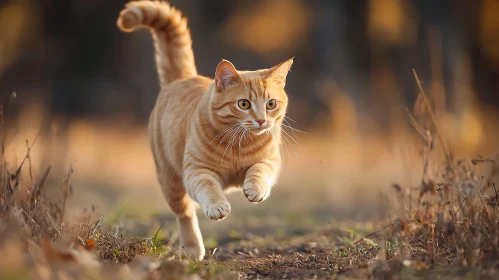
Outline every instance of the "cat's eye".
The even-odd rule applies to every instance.
[[[251,106],[250,101],[245,99],[242,99],[238,101],[238,106],[243,110],[248,110]]]
[[[269,100],[266,105],[266,107],[268,110],[272,110],[276,108],[277,103],[275,99],[271,99],[273,100]]]

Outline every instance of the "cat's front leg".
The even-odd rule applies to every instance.
[[[243,189],[245,195],[250,202],[258,203],[268,198],[270,194],[272,188],[276,182],[277,173],[279,168],[279,162],[276,160],[265,160],[252,166],[247,170],[244,182]]]
[[[200,204],[206,216],[211,219],[216,221],[224,218],[231,212],[231,207],[224,194],[218,176],[209,170],[199,169],[185,170],[184,181],[184,185],[189,196]]]

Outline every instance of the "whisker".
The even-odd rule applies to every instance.
[[[284,157],[284,150],[283,146],[284,146],[285,146],[285,142],[284,145],[282,143],[282,141],[280,141],[280,148],[282,156]],[[288,162],[290,165],[290,160],[289,151],[287,149],[287,145],[286,147],[288,158]],[[277,129],[278,128],[273,127],[274,133],[275,134]]]
[[[224,142],[226,138],[231,136],[235,131],[238,127],[235,127],[232,129],[227,133],[225,135],[221,140],[218,146],[217,147],[217,151],[218,149],[223,142]]]
[[[234,140],[242,129],[244,129],[244,127],[243,126],[239,126],[236,130],[232,135],[233,135],[230,139],[226,146],[225,150],[224,151],[222,159],[224,159],[224,157],[230,145],[231,147]]]
[[[286,118],[291,121],[293,122],[297,122],[296,121],[287,116],[284,116],[284,118]]]
[[[233,130],[231,131],[230,136],[225,149],[223,155],[222,159],[220,159],[220,164],[221,162],[224,158],[226,152],[230,143],[230,140],[235,136],[237,132],[241,127],[239,127],[241,126],[237,127]],[[217,149],[215,152],[218,150],[218,146]]]
[[[289,140],[287,136],[286,138],[286,135],[281,134],[282,138],[284,139],[283,143],[285,143],[285,141],[288,141],[288,142],[291,146],[295,155],[299,161],[299,157],[294,146],[290,140]],[[281,131],[283,131],[282,129]]]
[[[269,130],[267,131],[271,136],[273,140],[273,141],[277,141],[277,136],[276,138],[275,131],[276,127],[275,126],[273,127]],[[282,145],[278,145],[280,146],[281,153],[283,157],[284,155],[284,154],[283,150]]]
[[[295,138],[298,138],[295,133],[293,129],[289,123],[286,119],[283,119],[287,124],[288,125],[282,124],[283,128],[287,128],[285,127],[291,128],[291,130]]]
[[[290,161],[290,157],[289,150],[285,141],[281,141],[281,151],[283,155],[284,158],[284,151],[282,147],[284,146],[284,148],[285,148],[288,159],[288,163],[290,163],[291,159]],[[282,134],[279,135],[282,136]]]
[[[245,141],[248,145],[248,135],[252,133],[248,133],[249,131],[249,129],[247,129],[246,132],[247,132],[244,136]]]
[[[221,137],[224,132],[226,132],[232,128],[233,128],[238,125],[240,124],[234,124],[224,129],[219,133],[218,133],[216,137],[212,139],[209,143],[210,144],[215,140],[220,137]]]
[[[297,132],[305,133],[309,133],[308,132],[300,130],[288,125],[282,124],[282,126],[283,126]]]
[[[215,151],[215,153],[216,153],[223,142],[227,137],[233,135],[235,132],[239,127],[240,126],[236,126],[234,127],[230,127],[233,129],[229,131],[231,132],[226,133],[226,134],[220,142]]]
[[[242,132],[244,131],[244,126],[241,126],[241,127],[235,134],[232,138],[232,139],[229,143],[229,147],[232,147],[235,142],[235,139],[236,141],[238,135]],[[225,155],[225,152],[224,153]]]
[[[242,126],[241,126],[237,128],[232,134],[230,138],[227,143],[227,145],[231,144],[231,143],[238,134],[243,128]]]
[[[226,136],[228,132],[229,132],[234,129],[239,125],[237,124],[233,125],[232,125],[226,128],[220,133],[218,134],[222,134]],[[224,136],[221,140],[222,143],[225,138]],[[218,136],[215,139],[220,137],[222,135]]]
[[[244,129],[241,136],[239,138],[239,149],[241,149],[241,141],[244,137],[247,132],[247,129],[244,127],[243,127]]]
[[[305,153],[307,151],[295,140],[297,139],[295,139],[284,130],[280,130],[286,134],[284,135],[286,135],[294,141]]]
[[[249,136],[252,142],[255,143],[254,138],[253,140],[252,135],[253,134],[249,133]]]
[[[287,121],[286,118],[282,119],[286,122],[286,124],[282,124],[283,129],[284,128],[288,128],[292,130],[291,131],[296,139],[295,139],[289,135],[283,130],[281,130],[289,136],[289,137],[293,139],[293,141],[297,143],[300,147],[301,148],[306,152],[297,141],[298,138],[295,132],[295,131],[299,132],[306,133],[306,132],[293,128],[288,121]],[[292,121],[295,121],[288,117],[286,117]]]
[[[234,131],[239,127],[239,123],[238,125],[231,128],[233,129],[221,139],[220,143],[224,143],[223,142],[227,137],[231,136]]]

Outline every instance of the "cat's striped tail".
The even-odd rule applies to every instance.
[[[117,23],[118,27],[125,32],[131,32],[140,27],[146,27],[151,31],[154,41],[157,70],[162,87],[176,80],[197,76],[197,72],[192,49],[192,41],[190,32],[187,25],[187,19],[182,16],[181,12],[170,6],[169,3],[162,1],[133,1],[126,4],[126,8],[121,11]]]

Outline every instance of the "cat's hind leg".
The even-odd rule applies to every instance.
[[[183,253],[192,258],[200,260],[204,258],[205,250],[201,233],[199,228],[197,215],[196,214],[196,204],[187,194],[182,182],[181,176],[177,174],[170,167],[165,170],[163,168],[163,173],[158,175],[162,190],[171,209],[176,215],[177,221],[179,228],[179,235],[180,243]]]

